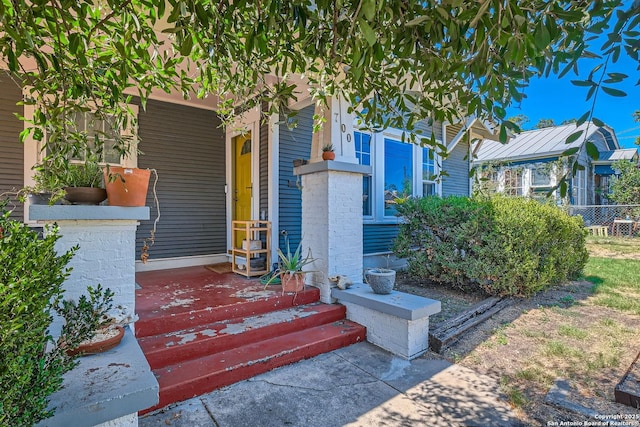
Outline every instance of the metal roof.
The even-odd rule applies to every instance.
[[[620,160],[633,160],[638,154],[637,149],[633,148],[623,149],[601,152],[597,161],[593,162],[595,163],[604,162],[609,163],[614,162]]]
[[[506,144],[488,139],[483,140],[476,153],[477,157],[473,162],[480,162],[498,160],[506,161],[513,160],[533,159],[559,155],[570,148],[579,147],[595,133],[599,132],[603,135],[609,149],[613,150],[619,147],[612,130],[606,127],[599,127],[591,122],[586,122],[578,127],[573,123],[565,125],[551,127],[526,131],[516,135]],[[572,134],[582,130],[583,134],[574,142],[567,144],[566,139]]]

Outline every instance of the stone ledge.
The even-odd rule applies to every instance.
[[[340,301],[350,302],[397,317],[408,320],[417,320],[441,312],[441,305],[440,301],[435,300],[415,295],[394,291],[387,295],[375,294],[368,285],[358,284],[346,290],[341,290],[336,288],[332,289],[332,296]]]
[[[365,175],[369,175],[373,172],[370,166],[337,161],[322,161],[320,162],[316,162],[300,166],[294,168],[294,175],[303,175],[327,171],[344,172],[355,173]]]
[[[387,350],[396,355],[409,360],[416,358],[428,351],[429,316],[440,312],[441,308],[440,301],[395,291],[387,295],[375,294],[370,287],[363,284],[358,284],[346,290],[332,289],[332,295],[337,301],[345,306],[347,311],[347,318],[366,327],[367,331],[367,341]]]
[[[48,221],[61,220],[148,220],[150,217],[149,207],[94,206],[80,205],[31,205],[29,208],[29,216],[30,220]]]
[[[72,426],[76,427],[93,426],[130,415],[157,404],[159,389],[158,383],[150,368],[148,363],[131,330],[127,326],[125,335],[121,343],[113,349],[103,353],[79,358],[80,364],[65,375],[63,389],[50,396],[50,407],[56,407],[54,416],[41,422],[36,426],[59,427]]]

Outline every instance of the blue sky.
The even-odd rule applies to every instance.
[[[576,77],[573,72],[566,74],[562,79],[552,76],[548,78],[535,78],[523,92],[528,96],[519,104],[514,105],[507,110],[507,117],[523,114],[531,120],[523,125],[523,129],[529,129],[535,126],[540,119],[553,119],[557,125],[566,119],[578,118],[592,107],[593,98],[586,102],[587,88],[573,85],[570,80],[586,79],[595,63],[586,61],[579,62],[580,77]],[[615,130],[621,146],[629,148],[635,147],[634,142],[636,137],[640,136],[640,123],[634,121],[632,115],[633,111],[640,110],[640,86],[634,85],[640,79],[640,72],[636,68],[634,62],[627,57],[621,55],[619,62],[608,65],[607,72],[620,72],[630,76],[625,81],[611,86],[627,93],[627,97],[612,97],[599,90],[594,115]]]

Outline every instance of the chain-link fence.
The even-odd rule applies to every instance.
[[[614,235],[636,237],[640,236],[640,205],[589,205],[585,206],[569,206],[569,215],[579,215],[583,218],[585,227],[589,227],[593,234]]]

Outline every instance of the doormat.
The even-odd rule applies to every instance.
[[[220,274],[231,273],[232,271],[232,264],[228,262],[224,262],[226,263],[221,263],[209,265],[207,265],[204,267],[216,273]]]

